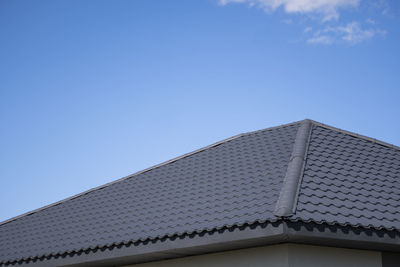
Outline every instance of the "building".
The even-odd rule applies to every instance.
[[[387,267],[400,266],[400,148],[377,140],[331,127],[311,120],[298,122],[239,135],[225,140],[105,185],[9,220],[0,224],[0,266],[129,266],[135,264],[139,267],[174,266],[312,266],[354,266]]]

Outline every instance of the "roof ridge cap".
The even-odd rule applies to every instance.
[[[21,218],[41,211],[54,206],[59,205],[69,200],[71,200],[90,193],[104,188],[116,183],[120,182],[133,177],[168,164],[172,163],[176,161],[206,150],[241,137],[260,132],[272,130],[281,128],[304,122],[302,121],[297,121],[289,123],[258,130],[242,133],[222,140],[209,145],[187,153],[163,162],[144,169],[110,182],[87,190],[82,192],[50,204],[44,206],[24,213],[3,221],[0,221],[0,226],[11,222]]]
[[[288,217],[293,215],[297,205],[297,198],[303,170],[310,137],[312,129],[312,121],[308,119],[304,119],[301,123],[300,127],[298,128],[293,146],[292,154],[291,154],[281,189],[278,200],[275,207],[274,215],[278,217]]]
[[[308,120],[311,121],[314,125],[318,126],[335,131],[345,134],[355,137],[384,146],[388,147],[393,149],[400,150],[400,146],[398,146],[370,137],[353,132],[346,130],[345,130],[332,126],[316,121],[312,120]]]

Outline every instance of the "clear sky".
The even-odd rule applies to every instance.
[[[125,1],[78,0],[42,1],[0,0],[0,221],[57,201],[239,133],[265,128],[308,118],[395,144],[400,145],[400,1],[334,0],[237,0],[159,1],[147,0]]]

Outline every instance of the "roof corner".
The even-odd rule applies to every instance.
[[[284,177],[282,186],[278,200],[275,207],[274,215],[278,217],[288,217],[293,215],[296,207],[298,191],[301,180],[301,176],[305,160],[306,160],[306,154],[310,136],[311,135],[312,121],[308,119],[304,119],[301,123],[297,131],[295,139],[291,156],[289,160],[288,166]]]

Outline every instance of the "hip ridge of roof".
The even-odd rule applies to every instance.
[[[279,197],[275,207],[274,215],[278,217],[289,217],[293,215],[295,211],[297,202],[297,198],[300,186],[302,174],[306,160],[307,150],[312,129],[312,121],[307,119],[302,121],[300,126],[297,131],[294,143],[292,152],[283,181],[283,182]]]

